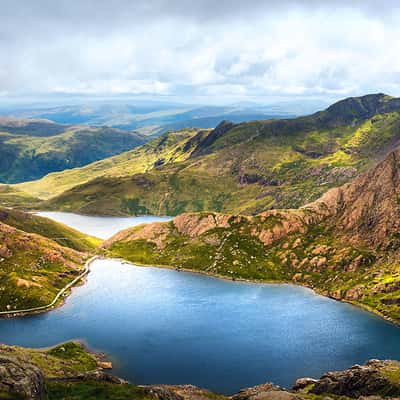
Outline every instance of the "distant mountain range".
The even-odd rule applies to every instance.
[[[142,144],[147,140],[139,133],[120,130],[114,128],[100,127],[95,128],[83,126],[61,125],[48,120],[38,119],[29,120],[4,117],[0,119],[0,183],[13,183],[37,179],[51,172],[82,166],[100,159],[124,152]]]
[[[159,135],[170,130],[176,130],[184,128],[213,128],[223,120],[229,120],[238,123],[253,120],[275,118],[293,117],[311,113],[325,104],[321,101],[295,101],[279,102],[268,105],[262,105],[251,102],[242,102],[226,106],[194,105],[155,101],[141,101],[127,102],[90,102],[86,104],[32,107],[28,105],[10,109],[0,106],[0,115],[13,116],[17,118],[34,118],[47,119],[60,124],[98,126],[107,126],[127,130],[134,130],[146,135]]]
[[[42,207],[96,214],[114,214],[118,215],[150,213],[155,214],[177,215],[183,212],[208,211],[248,214],[256,214],[272,208],[295,208],[316,199],[330,188],[341,185],[373,165],[397,144],[400,138],[400,100],[383,94],[346,99],[310,116],[288,119],[255,121],[236,124],[222,121],[215,129],[189,129],[167,133],[131,151],[79,168],[49,175],[38,181],[20,184],[13,189],[47,200]]]

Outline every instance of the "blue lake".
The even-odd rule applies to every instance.
[[[293,384],[296,378],[307,376],[318,377],[326,371],[346,368],[371,358],[385,358],[400,359],[400,328],[358,308],[317,295],[310,290],[292,285],[255,284],[222,280],[197,274],[157,268],[139,267],[109,259],[96,261],[85,285],[75,288],[63,307],[49,313],[21,318],[0,320],[0,342],[33,347],[49,346],[63,341],[79,338],[94,350],[105,352],[114,364],[113,373],[136,383],[190,383],[224,393],[232,393],[241,388],[269,381],[287,387]]]

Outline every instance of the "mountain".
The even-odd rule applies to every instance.
[[[68,227],[45,218],[5,208],[0,208],[0,288],[1,292],[0,301],[0,311],[9,311],[47,305],[53,300],[59,290],[83,272],[83,265],[89,253],[93,251],[99,243],[98,239],[89,237]]]
[[[178,132],[169,132],[160,137],[132,150],[88,165],[80,168],[76,168],[56,173],[52,173],[37,181],[23,183],[18,185],[14,185],[8,190],[13,190],[17,193],[25,192],[39,198],[46,199],[63,192],[77,185],[84,183],[101,176],[116,177],[144,172],[158,165],[174,163],[185,160],[190,154],[191,147],[186,147],[188,140],[194,136],[198,131],[193,129],[186,129]]]
[[[131,149],[144,143],[144,137],[134,132],[130,132],[104,127],[93,128],[89,127],[59,125],[47,120],[25,120],[9,118],[0,118],[0,182],[7,183],[13,183],[30,180],[37,179],[51,172],[81,166],[106,157]]]
[[[285,210],[271,210],[252,216],[206,213],[180,215],[169,223],[155,223],[122,231],[103,244],[115,256],[140,263],[171,266],[239,279],[292,282],[310,287],[328,296],[358,304],[399,322],[400,318],[400,268],[398,263],[400,243],[400,209],[399,205],[400,185],[400,146],[373,168],[349,183],[329,191],[316,201],[299,209]]]
[[[149,213],[154,214],[177,215],[184,212],[211,211],[228,213],[255,214],[274,208],[296,208],[317,199],[330,188],[339,186],[366,170],[379,160],[400,141],[400,100],[383,94],[375,94],[356,98],[349,98],[334,104],[323,111],[304,117],[289,119],[256,121],[237,124],[223,121],[216,128],[207,130],[199,129],[168,133],[141,147],[115,157],[80,168],[47,176],[41,180],[16,186],[21,190],[33,196],[49,200],[42,205],[46,208],[60,209],[93,214],[111,214],[120,215]]]
[[[32,118],[47,119],[59,124],[75,124],[93,126],[106,126],[128,130],[134,130],[143,134],[155,136],[169,131],[192,127],[197,128],[214,128],[222,119],[229,119],[235,122],[242,122],[257,119],[292,117],[318,109],[321,102],[290,102],[283,104],[262,105],[254,103],[239,103],[225,106],[170,103],[165,101],[146,101],[135,99],[131,101],[89,101],[84,104],[49,106],[45,106],[33,108],[28,106],[9,109],[5,109],[0,106],[0,115],[11,115],[18,118]]]

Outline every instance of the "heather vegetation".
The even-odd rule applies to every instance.
[[[39,307],[51,303],[59,291],[83,272],[83,266],[85,261],[100,242],[98,239],[89,237],[68,227],[45,218],[9,209],[1,208],[0,213],[0,306],[0,311],[9,311]]]

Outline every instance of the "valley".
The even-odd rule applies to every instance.
[[[143,146],[123,154],[76,169],[48,175],[40,180],[13,186],[16,190],[44,200],[42,208],[101,215],[135,215],[139,214],[176,215],[186,212],[206,211],[252,215],[271,209],[296,208],[315,200],[328,190],[350,181],[382,159],[399,142],[400,107],[399,100],[382,94],[377,94],[343,100],[316,114],[294,119],[258,121],[237,124],[222,122],[214,130],[191,129],[167,133]]]
[[[0,117],[0,151],[2,156],[0,162],[0,183],[15,183],[37,179],[51,172],[64,170],[70,168],[82,166],[103,158],[129,150],[144,143],[146,139],[141,135],[135,132],[130,132],[104,127],[97,128],[82,126],[60,125],[48,120],[29,120]]]
[[[225,394],[266,381],[266,375],[275,383],[288,387],[302,374],[317,377],[327,370],[342,369],[371,358],[398,358],[398,327],[370,313],[344,303],[356,305],[395,323],[400,323],[400,273],[398,258],[400,153],[399,146],[400,103],[398,99],[378,94],[343,100],[316,114],[295,119],[259,121],[236,124],[224,120],[214,129],[186,129],[168,132],[126,152],[79,167],[51,173],[36,181],[2,185],[0,192],[1,267],[0,278],[0,309],[11,316],[19,310],[45,306],[57,298],[54,311],[25,318],[0,320],[1,340],[11,345],[42,347],[79,338],[113,357],[114,373],[133,382],[189,382]],[[157,359],[170,360],[169,350],[177,337],[183,342],[173,373],[160,361],[158,368],[146,359],[149,349],[157,349]],[[238,374],[233,381],[224,376],[201,374],[201,366],[220,363],[218,370]],[[82,286],[70,288],[69,283],[78,284],[84,274],[86,262],[95,255],[102,259],[89,262],[90,272]],[[232,371],[232,366],[244,361],[244,348],[252,369]],[[279,339],[273,334],[290,329],[285,324],[296,327],[293,337]],[[126,323],[129,315],[131,340],[121,331],[108,331]],[[229,334],[215,323],[229,315],[224,327],[237,335],[228,342]],[[197,336],[202,338],[197,354],[205,354],[198,361],[192,351]],[[260,353],[262,337],[271,337],[271,344]],[[274,376],[273,371],[278,363],[287,374]],[[240,359],[226,358],[226,354],[234,354],[240,348]],[[222,336],[226,347],[222,355],[218,353]],[[141,268],[137,265],[164,267],[169,269]],[[139,368],[127,360],[141,360]],[[119,337],[112,344],[107,341],[110,336]],[[144,335],[150,335],[148,344],[142,342]],[[285,362],[279,361],[282,353],[287,354]],[[296,349],[305,349],[308,354],[300,354]],[[111,314],[103,312],[105,303]]]

